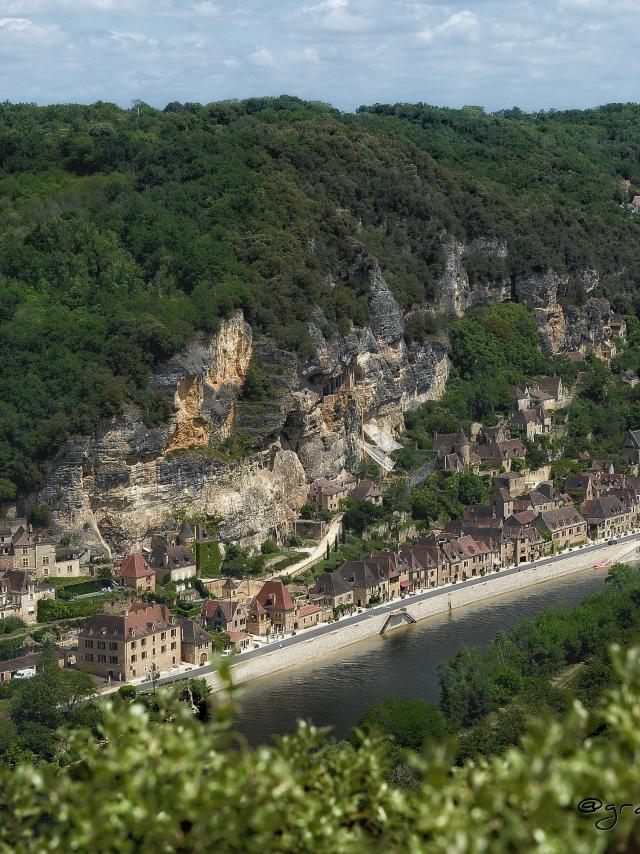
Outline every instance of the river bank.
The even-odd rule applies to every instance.
[[[640,535],[636,534],[620,540],[616,545],[603,544],[592,546],[553,558],[547,558],[525,567],[513,568],[482,578],[475,578],[387,604],[332,624],[322,626],[269,647],[244,654],[233,667],[234,683],[241,684],[328,655],[381,634],[388,627],[390,615],[395,614],[397,623],[408,618],[407,622],[420,622],[446,612],[576,573],[591,568],[596,561],[615,563],[634,553],[640,542]],[[221,687],[217,674],[208,667],[195,669],[189,674],[203,676],[215,691]]]
[[[292,732],[300,719],[312,721],[316,726],[331,727],[332,734],[339,738],[346,736],[368,708],[387,697],[403,697],[420,699],[438,706],[440,702],[439,666],[451,660],[461,648],[473,645],[486,646],[502,631],[511,629],[549,607],[576,607],[587,596],[603,589],[607,571],[591,568],[575,574],[557,578],[529,588],[465,606],[382,636],[377,636],[325,656],[244,684],[239,690],[238,709],[234,718],[234,730],[254,745],[267,743],[272,737]]]

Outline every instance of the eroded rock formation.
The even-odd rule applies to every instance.
[[[120,552],[141,546],[152,529],[173,523],[182,514],[205,514],[219,519],[221,539],[251,546],[285,532],[306,499],[307,483],[318,476],[333,475],[355,458],[363,421],[372,419],[389,432],[402,425],[404,412],[443,394],[449,371],[446,340],[433,339],[413,344],[404,338],[404,316],[377,262],[361,258],[350,273],[369,295],[369,326],[340,336],[327,333],[328,325],[319,308],[309,329],[315,352],[305,363],[256,336],[239,312],[224,323],[216,335],[203,335],[158,369],[151,385],[169,401],[174,412],[166,424],[150,428],[143,423],[140,411],[130,406],[99,428],[95,436],[69,446],[57,462],[39,499],[51,506],[58,529],[75,532],[78,539]],[[622,329],[608,302],[591,298],[581,307],[563,309],[559,301],[569,282],[551,270],[514,281],[503,277],[471,290],[465,266],[466,253],[486,253],[504,259],[508,248],[499,240],[478,240],[467,246],[450,238],[443,243],[447,263],[440,284],[439,310],[458,315],[483,302],[515,298],[533,308],[544,344],[552,352],[589,349],[605,358],[611,355],[609,344]],[[268,374],[269,394],[254,401],[243,392],[250,364]],[[240,435],[248,436],[256,450],[246,456],[223,443]],[[597,286],[597,272],[588,269],[582,278],[585,293]]]

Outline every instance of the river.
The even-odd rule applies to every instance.
[[[501,631],[533,616],[546,607],[561,605],[575,606],[589,594],[602,588],[607,569],[590,569],[521,591],[508,594],[437,616],[381,637],[372,638],[310,663],[267,676],[243,686],[235,728],[252,744],[266,743],[274,736],[293,731],[297,719],[307,719],[320,726],[330,726],[334,735],[344,737],[369,706],[388,696],[416,697],[437,705],[439,701],[437,665],[453,657],[461,646],[473,644],[486,645]]]

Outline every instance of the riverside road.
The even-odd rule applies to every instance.
[[[325,624],[280,641],[274,641],[262,647],[243,653],[239,661],[245,662],[253,659],[271,655],[274,651],[309,642],[316,638],[339,631],[343,627],[356,626],[382,614],[399,611],[413,604],[440,596],[447,596],[455,589],[475,586],[479,584],[489,584],[493,581],[519,572],[523,569],[536,569],[552,564],[577,558],[589,554],[595,557],[600,553],[611,550],[613,544],[606,541],[584,546],[562,554],[544,558],[534,562],[526,563],[483,576],[474,577],[470,579],[419,593],[372,608],[342,619],[338,622]],[[199,667],[195,667],[188,671],[163,677],[156,683],[161,685],[177,681],[201,676],[213,672],[213,667],[209,664]],[[640,545],[640,533],[634,533],[616,538],[615,547],[636,542]],[[148,691],[153,687],[150,681],[136,685],[137,691]]]

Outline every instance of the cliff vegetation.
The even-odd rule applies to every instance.
[[[107,103],[62,106],[0,105],[0,359],[0,499],[42,487],[44,466],[68,437],[91,434],[99,420],[138,402],[150,428],[166,420],[172,404],[147,386],[154,365],[176,353],[198,330],[211,331],[239,307],[255,330],[306,360],[315,350],[308,323],[313,320],[329,340],[368,324],[371,271],[379,268],[407,319],[406,338],[419,340],[437,331],[443,277],[451,265],[450,239],[459,240],[472,288],[497,282],[508,296],[518,278],[553,268],[562,278],[561,300],[580,303],[597,280],[604,295],[616,295],[617,310],[633,311],[640,266],[636,221],[621,205],[638,189],[638,106],[613,104],[595,111],[525,115],[517,111],[488,116],[478,109],[439,110],[421,105],[365,108],[350,116],[324,105],[283,97],[201,105],[172,103],[160,111],[147,106],[126,111]]]

